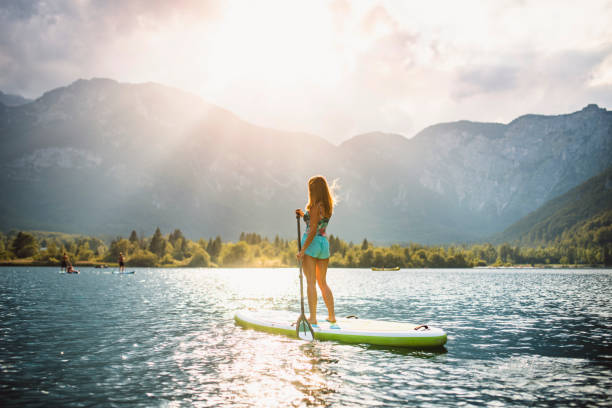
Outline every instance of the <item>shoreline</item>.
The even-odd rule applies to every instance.
[[[430,269],[478,269],[482,270],[493,269],[610,269],[603,264],[589,265],[582,265],[574,264],[570,265],[556,264],[536,264],[532,265],[516,264],[518,265],[492,266],[494,265],[486,266],[460,267],[454,268],[447,267],[443,268],[421,267],[413,267],[415,268],[403,267],[398,270],[405,270]],[[60,263],[54,263],[30,261],[16,261],[0,261],[0,267],[61,267]],[[242,268],[257,269],[292,269],[298,266],[243,265],[237,266],[214,266],[202,267],[208,269],[238,269]],[[72,264],[75,268],[88,267],[99,269],[111,269],[120,267],[116,263],[89,262],[86,261]],[[128,263],[125,267],[136,268],[159,269],[187,269],[198,268],[185,265],[140,266],[130,265]],[[370,267],[344,267],[340,269],[370,269]],[[381,271],[371,271],[374,272],[383,272]]]

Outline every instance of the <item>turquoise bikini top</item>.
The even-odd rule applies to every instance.
[[[324,236],[326,232],[326,228],[330,220],[330,217],[322,217],[317,226],[317,235]],[[306,234],[308,234],[310,227],[310,218],[309,211],[306,211],[303,217],[304,221],[306,224]]]

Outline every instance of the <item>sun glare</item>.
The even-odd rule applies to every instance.
[[[331,22],[325,13],[315,7],[298,7],[282,2],[273,6],[269,3],[247,3],[246,7],[228,9],[226,18],[220,23],[213,34],[216,40],[209,58],[211,74],[227,85],[257,80],[266,82],[271,91],[280,90],[292,83],[333,82],[338,72],[335,68],[335,54],[329,39],[331,35]]]

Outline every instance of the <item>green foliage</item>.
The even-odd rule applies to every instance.
[[[168,240],[174,247],[178,246],[175,244],[180,240],[185,240],[185,238],[182,233],[180,229],[176,229],[171,233],[169,235]]]
[[[124,254],[127,264],[131,266],[188,266],[197,267],[222,266],[227,267],[250,266],[269,267],[296,266],[297,241],[283,239],[276,235],[273,241],[256,233],[241,233],[238,243],[223,242],[221,237],[200,239],[196,243],[184,236],[177,228],[165,240],[158,227],[151,238],[143,237],[132,231],[129,240],[121,237],[114,238],[108,247],[99,238],[78,236],[57,233],[12,231],[5,235],[0,233],[0,259],[29,258],[41,263],[57,264],[65,251],[72,263],[85,262],[117,262],[120,251]],[[496,246],[489,243],[458,246],[426,246],[413,243],[406,245],[377,246],[365,239],[359,244],[347,243],[337,236],[329,236],[331,254],[330,267],[364,268],[379,267],[423,268],[465,268],[490,265],[503,266],[521,264],[612,265],[612,209],[600,213],[565,230],[557,240],[546,245],[522,246],[515,243],[502,243]],[[39,251],[38,242],[45,243],[46,247]]]
[[[9,258],[9,254],[7,250],[7,247],[6,238],[1,232],[0,235],[0,260],[10,259]]]
[[[139,241],[138,235],[135,230],[132,230],[131,234],[130,235],[129,240],[132,244],[136,244],[140,242]]]
[[[249,255],[249,250],[248,245],[245,241],[241,241],[235,244],[229,243],[224,246],[220,256],[221,262],[222,265],[231,267],[236,266],[245,266],[247,263]]]
[[[181,261],[186,258],[186,256],[184,250],[183,251],[186,240],[183,238],[179,238],[175,240],[173,241],[175,242],[169,242],[169,244],[172,245],[166,248],[166,253],[170,252],[173,258],[179,261]],[[171,251],[168,250],[171,248]]]
[[[242,232],[240,236],[239,241],[243,241],[250,245],[255,245],[259,244],[264,240],[259,234],[255,233],[246,233]]]
[[[19,232],[15,238],[12,243],[12,252],[19,258],[26,258],[31,257],[37,254],[39,250],[38,242],[32,233],[25,232]]]
[[[84,241],[77,248],[76,259],[82,261],[87,261],[93,259],[94,255],[94,252],[90,249],[89,244],[88,242]]]
[[[173,267],[178,265],[177,261],[173,258],[171,254],[167,253],[160,259],[161,260],[157,263],[161,266],[169,267]]]
[[[151,239],[149,246],[149,251],[158,256],[158,257],[162,257],[165,253],[166,247],[167,242],[162,235],[159,227],[157,227],[153,236]]]
[[[203,248],[197,248],[186,266],[193,267],[210,267],[210,257]]]
[[[220,236],[218,236],[213,240],[212,238],[210,239],[206,248],[206,252],[210,255],[212,261],[214,262],[218,262],[220,253],[221,253],[222,247],[222,241]]]
[[[368,249],[369,245],[368,241],[364,237],[363,243],[362,241],[361,249],[364,251]]]
[[[156,255],[151,252],[147,250],[138,249],[131,255],[129,259],[127,259],[126,264],[130,266],[141,267],[151,267],[156,266],[158,259]]]
[[[125,238],[118,237],[112,241],[109,249],[104,256],[104,260],[110,262],[117,262],[119,257],[119,253],[123,253],[125,257],[129,256],[137,247]]]

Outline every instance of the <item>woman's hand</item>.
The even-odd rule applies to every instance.
[[[300,250],[302,251],[299,251],[296,255],[297,260],[301,262],[302,262],[305,254],[304,255],[304,250]]]
[[[296,209],[295,212],[296,215],[300,217],[303,217],[304,215],[304,211],[303,213],[302,209]]]

